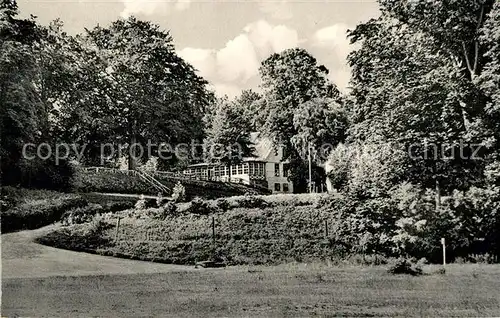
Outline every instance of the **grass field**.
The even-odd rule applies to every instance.
[[[349,317],[364,316],[500,316],[500,266],[488,265],[449,265],[446,275],[435,274],[418,277],[389,275],[383,267],[346,267],[308,266],[303,264],[272,267],[238,267],[222,269],[202,269],[194,271],[175,271],[168,273],[121,275],[49,277],[45,278],[12,278],[3,281],[2,316],[65,317],[73,316],[128,317],[160,316],[183,317],[235,317],[344,316]],[[426,267],[427,272],[434,272],[439,267]]]

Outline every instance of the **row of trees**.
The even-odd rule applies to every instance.
[[[316,59],[303,49],[293,49],[272,55],[262,63],[260,70],[263,92],[243,91],[240,97],[230,101],[226,98],[216,99],[204,79],[196,75],[195,70],[175,53],[172,37],[156,25],[133,18],[115,21],[108,27],[97,26],[76,36],[65,34],[61,20],[57,20],[45,27],[38,24],[34,16],[27,20],[17,18],[18,11],[15,1],[3,0],[1,5],[2,73],[2,175],[4,183],[32,182],[43,171],[53,169],[52,175],[57,176],[64,167],[70,173],[68,164],[55,165],[53,160],[23,160],[21,153],[25,143],[77,144],[81,163],[88,165],[99,165],[102,159],[101,144],[112,143],[126,147],[132,144],[159,144],[165,142],[173,145],[197,140],[207,145],[215,144],[230,145],[238,142],[245,157],[254,151],[249,137],[251,132],[258,131],[272,139],[277,147],[283,146],[291,167],[291,178],[296,184],[296,189],[305,191],[307,186],[307,155],[310,149],[319,149],[325,142],[334,145],[344,140],[347,127],[347,117],[339,91],[327,78],[328,70],[317,63]],[[171,160],[159,161],[161,170],[184,166],[190,162],[181,162],[173,155]],[[317,166],[321,163],[320,155],[315,153],[314,176],[318,183],[326,177]],[[220,161],[230,165],[240,157],[229,150]],[[131,155],[128,164],[129,169],[135,169],[137,164]],[[113,157],[113,165],[120,158]]]
[[[171,36],[156,25],[133,18],[116,21],[106,28],[98,26],[77,36],[66,35],[59,20],[46,27],[37,24],[36,19],[18,19],[15,2],[3,0],[1,6],[0,102],[2,109],[1,133],[2,177],[6,180],[21,179],[28,163],[22,160],[21,149],[26,142],[60,142],[86,144],[82,158],[84,164],[99,165],[101,143],[114,143],[123,145],[167,142],[174,144],[199,140],[207,144],[240,145],[244,155],[251,154],[250,132],[258,131],[271,138],[276,146],[282,146],[290,163],[290,176],[299,192],[306,190],[308,176],[307,157],[310,149],[314,149],[314,177],[319,183],[324,176],[318,167],[324,164],[326,154],[331,153],[329,163],[335,172],[330,176],[336,186],[362,197],[378,196],[401,182],[410,181],[435,190],[437,205],[441,196],[455,190],[498,182],[500,174],[499,153],[500,93],[499,4],[493,0],[475,1],[398,1],[380,0],[381,16],[359,25],[348,36],[359,48],[347,58],[353,73],[348,94],[343,96],[328,78],[328,70],[304,49],[290,49],[272,55],[262,62],[260,70],[262,92],[244,91],[236,100],[216,99],[204,79],[196,75],[195,70],[175,53]],[[171,160],[159,162],[163,169],[186,165],[173,156]],[[239,158],[229,150],[220,161],[230,164]],[[354,159],[351,154],[362,149],[371,153]],[[129,159],[129,168],[134,169],[137,163]],[[441,148],[454,155],[444,156]],[[471,160],[472,155],[479,156],[481,160]],[[332,151],[324,146],[338,147]]]
[[[91,165],[98,164],[101,158],[100,144],[109,143],[125,146],[138,142],[145,144],[148,139],[153,143],[167,142],[175,144],[203,138],[204,130],[203,113],[214,100],[214,94],[207,89],[207,82],[195,74],[195,69],[176,54],[170,34],[160,29],[157,25],[132,18],[116,21],[106,28],[98,26],[77,36],[70,36],[64,32],[62,22],[56,20],[47,27],[37,24],[35,16],[28,19],[17,19],[18,9],[14,0],[1,0],[0,5],[0,52],[1,162],[3,183],[18,183],[24,179],[32,181],[50,166],[54,168],[52,175],[58,175],[64,164],[56,166],[50,161],[24,160],[22,156],[23,144],[47,142],[52,145],[59,143],[86,145],[81,155],[82,163]],[[136,164],[133,160],[129,160],[129,168],[134,169]],[[163,164],[177,164],[174,156],[171,161]],[[45,177],[39,182],[46,186],[47,181]]]
[[[483,186],[498,170],[500,107],[498,96],[500,89],[499,56],[500,4],[496,1],[392,1],[380,0],[382,16],[359,25],[350,34],[351,42],[360,44],[361,48],[349,56],[349,63],[353,71],[351,83],[352,89],[346,104],[350,121],[348,143],[360,145],[389,145],[398,152],[403,152],[404,156],[392,155],[384,159],[390,179],[396,182],[410,181],[426,188],[435,188],[437,205],[442,194],[448,194],[455,189],[465,190],[474,185]],[[379,183],[377,187],[382,188],[392,185]]]
[[[230,145],[237,143],[244,146],[244,156],[252,153],[252,145],[249,140],[250,132],[257,131],[271,139],[276,148],[282,147],[290,170],[289,178],[294,182],[296,191],[302,192],[307,191],[308,179],[308,160],[309,150],[313,155],[313,180],[318,184],[323,183],[325,178],[324,170],[320,167],[327,157],[329,150],[345,140],[348,124],[347,116],[343,104],[343,98],[337,88],[327,77],[328,71],[323,65],[319,65],[316,59],[304,49],[296,48],[273,54],[261,63],[260,71],[262,93],[256,93],[250,90],[245,91],[233,101],[223,99],[217,104],[208,120],[207,144],[221,144]],[[222,161],[228,163],[238,157],[229,151]],[[322,147],[327,144],[331,147]]]
[[[239,127],[232,136],[241,136],[241,130],[258,130],[271,137],[276,145],[283,145],[292,168],[291,177],[302,191],[307,179],[306,159],[309,145],[318,152],[325,143],[337,147],[331,155],[329,164],[334,172],[331,177],[337,188],[354,193],[360,197],[368,198],[382,195],[401,182],[412,182],[435,192],[437,207],[443,195],[449,195],[454,189],[465,190],[471,187],[498,183],[500,176],[499,150],[500,118],[500,4],[493,0],[472,1],[462,0],[443,1],[411,0],[405,1],[379,0],[381,16],[359,25],[348,33],[352,43],[360,46],[347,58],[352,71],[349,93],[343,97],[327,78],[328,70],[303,49],[291,49],[272,55],[262,63],[260,70],[262,94],[246,92],[232,103],[223,103],[246,124],[227,125],[229,118],[216,120],[208,134],[212,140],[229,140],[219,137],[220,132],[227,129],[217,123],[225,122],[227,127]],[[315,164],[321,164],[321,158],[317,155]]]

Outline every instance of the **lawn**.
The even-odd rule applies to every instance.
[[[500,316],[500,265],[449,265],[446,275],[435,274],[418,277],[388,274],[384,267],[333,267],[300,264],[271,267],[232,267],[224,269],[201,269],[197,271],[178,271],[161,274],[148,274],[10,279],[3,280],[2,316],[85,316],[121,317],[156,316],[187,317],[227,317],[244,316],[248,317],[331,316]],[[438,267],[428,266],[426,272],[433,273]]]

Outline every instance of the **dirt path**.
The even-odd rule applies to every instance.
[[[6,234],[0,235],[1,243],[1,270],[3,279],[14,278],[28,278],[58,276],[72,276],[118,274],[155,273],[161,273],[165,272],[194,270],[194,267],[178,266],[122,259],[69,251],[46,246],[35,243],[34,239],[55,228],[58,225],[51,225],[40,229]]]

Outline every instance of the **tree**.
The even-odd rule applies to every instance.
[[[486,62],[484,53],[485,47],[479,38],[488,14],[497,0],[481,0],[477,1],[461,0],[450,0],[446,1],[436,0],[379,0],[382,11],[386,14],[399,20],[415,30],[423,32],[426,36],[430,36],[435,45],[441,50],[449,54],[455,61],[455,66],[461,69],[468,77],[472,79],[479,75]]]
[[[25,143],[33,142],[37,139],[40,129],[41,104],[34,85],[32,79],[35,70],[34,65],[34,58],[30,47],[36,38],[35,26],[33,20],[23,20],[15,18],[18,12],[16,3],[12,1],[1,1],[0,6],[0,130],[0,153],[1,165],[0,170],[2,179],[5,184],[14,183],[19,180],[21,172],[18,164],[22,157],[22,148]]]
[[[138,143],[144,145],[148,140],[155,144],[166,142],[173,144],[202,138],[203,126],[202,119],[204,111],[213,98],[213,94],[206,89],[207,82],[195,74],[194,68],[179,57],[175,52],[170,34],[160,29],[158,25],[138,20],[133,17],[113,22],[109,28],[96,27],[85,34],[82,39],[95,49],[95,53],[105,64],[105,69],[99,73],[105,80],[105,85],[97,89],[107,101],[98,108],[101,114],[98,118],[108,124],[109,130],[113,132],[114,141],[131,145]],[[134,153],[130,150],[129,169],[135,169]]]
[[[477,81],[479,86],[487,97],[486,105],[484,109],[484,121],[485,125],[490,131],[492,136],[490,146],[493,152],[491,157],[492,161],[490,170],[494,170],[498,171],[498,168],[492,168],[500,166],[500,110],[500,19],[500,3],[497,1],[489,14],[482,30],[481,45],[487,48],[485,55],[487,62]]]
[[[292,138],[291,142],[300,153],[302,157],[306,157],[308,146],[317,151],[315,158],[317,163],[322,163],[328,156],[330,151],[340,143],[345,141],[348,126],[347,115],[341,105],[332,99],[326,98],[316,98],[302,104],[295,110],[293,120],[294,127],[297,132]]]
[[[436,204],[439,205],[441,190],[450,191],[456,187],[465,188],[476,182],[481,166],[478,162],[462,156],[460,150],[470,157],[472,149],[468,146],[482,141],[479,136],[472,133],[475,113],[472,109],[481,94],[462,71],[456,68],[455,59],[429,36],[383,13],[380,19],[370,21],[359,26],[350,33],[351,41],[362,44],[360,49],[350,55],[349,60],[353,73],[351,84],[353,88],[349,99],[348,108],[352,125],[349,133],[351,142],[372,143],[390,143],[399,145],[397,149],[406,149],[407,157],[398,164],[404,168],[403,180],[413,181],[425,187],[435,187],[437,191]]]
[[[207,132],[207,138],[205,146],[209,152],[206,159],[210,162],[214,162],[224,164],[228,167],[229,175],[229,179],[231,179],[231,165],[240,163],[244,157],[248,157],[252,154],[254,149],[250,139],[250,132],[246,123],[245,119],[238,110],[234,103],[227,102],[226,100],[220,100],[216,107],[214,116]]]
[[[236,97],[232,104],[241,114],[244,120],[244,124],[247,126],[249,131],[258,131],[260,130],[255,120],[256,115],[259,111],[258,105],[258,101],[261,99],[261,95],[250,89],[248,90],[243,90],[240,96]]]
[[[324,66],[318,64],[315,58],[304,49],[296,48],[287,50],[272,55],[264,61],[259,69],[262,81],[263,96],[261,100],[256,102],[255,106],[260,110],[255,121],[265,134],[271,137],[276,146],[281,145],[285,149],[286,157],[290,162],[290,178],[295,184],[294,188],[300,191],[305,191],[307,176],[307,165],[301,151],[295,147],[292,141],[299,133],[294,123],[294,117],[297,111],[301,112],[301,105],[316,98],[330,98],[336,101],[340,101],[340,94],[336,87],[327,79],[328,71]]]

